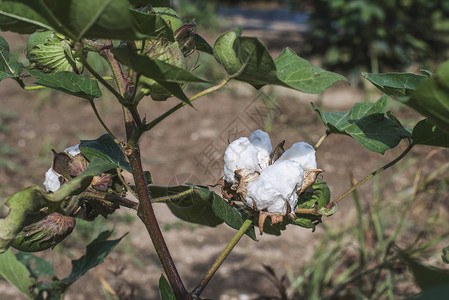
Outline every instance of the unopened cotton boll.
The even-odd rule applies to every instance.
[[[229,144],[225,152],[224,157],[224,179],[225,181],[233,184],[236,183],[234,177],[234,171],[242,169],[249,173],[260,170],[257,158],[257,154],[258,152],[254,145],[246,137],[242,137]]]
[[[61,184],[59,180],[59,176],[50,168],[46,173],[45,175],[45,179],[44,183],[43,183],[47,192],[54,192],[58,190],[60,188]]]
[[[296,193],[301,188],[304,177],[304,172],[299,163],[291,160],[283,160],[267,167],[260,175],[257,179],[252,182],[248,183],[245,201],[249,206],[259,210],[265,210],[269,213],[285,215],[288,212],[287,207],[287,202],[293,212],[296,209],[298,197]]]
[[[70,147],[67,148],[63,151],[65,152],[72,156],[76,156],[76,155],[81,153],[80,148],[79,149],[80,144],[77,144],[77,145]]]
[[[258,161],[261,169],[265,169],[269,164],[270,160],[270,154],[272,151],[272,146],[268,133],[265,132],[261,130],[256,130],[250,135],[249,139],[250,141],[255,147],[258,151],[257,156]]]
[[[303,169],[317,169],[315,150],[311,145],[305,142],[299,142],[292,145],[292,147],[285,151],[277,161],[288,160],[292,160],[297,162],[301,165]]]

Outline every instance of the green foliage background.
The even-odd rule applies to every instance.
[[[441,61],[447,57],[447,47],[449,43],[449,2],[442,0],[435,1],[419,0],[400,0],[396,1],[380,0],[314,0],[306,3],[311,12],[309,23],[310,27],[310,33],[305,44],[305,52],[316,55],[322,55],[325,67],[344,69],[359,67],[375,72],[379,71],[378,64],[382,71],[387,71],[386,66],[396,68],[415,62],[429,61]]]

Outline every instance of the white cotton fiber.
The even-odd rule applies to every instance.
[[[224,157],[224,181],[234,184],[235,183],[234,174],[235,170],[244,169],[249,172],[260,171],[259,162],[258,164],[257,155],[258,151],[252,143],[246,137],[242,137],[229,144],[225,152]]]
[[[300,142],[293,144],[291,148],[285,151],[277,161],[288,160],[292,160],[297,162],[301,165],[303,169],[317,169],[317,165],[315,153],[315,149],[309,144],[305,142]]]
[[[265,132],[261,130],[256,130],[250,135],[249,139],[250,141],[255,147],[258,150],[257,157],[259,164],[259,165],[262,170],[266,168],[269,164],[270,160],[270,155],[272,151],[272,146],[268,133]]]
[[[80,153],[81,153],[80,148],[79,149],[80,144],[77,144],[77,145],[69,147],[64,150],[64,152],[68,153],[71,156],[75,156]]]
[[[46,173],[45,175],[45,179],[44,183],[43,183],[45,187],[47,192],[53,192],[57,191],[60,187],[61,185],[59,180],[59,176],[50,168]]]
[[[301,188],[304,177],[304,173],[303,170],[298,162],[290,160],[283,160],[267,167],[260,175],[257,179],[252,182],[248,183],[246,196],[245,200],[247,204],[259,210],[265,210],[270,213],[280,214],[285,215],[287,212],[287,202],[291,205],[292,210],[296,209],[297,201],[297,196],[296,192]]]

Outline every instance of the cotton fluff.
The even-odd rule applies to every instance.
[[[247,172],[261,171],[258,163],[257,156],[258,151],[254,145],[250,141],[247,137],[241,137],[229,144],[225,152],[224,157],[224,180],[229,183],[235,184],[234,173],[237,170],[243,169]]]
[[[61,185],[59,180],[59,176],[50,168],[46,173],[45,175],[45,179],[44,183],[43,183],[47,192],[53,192],[57,191],[60,187]]]
[[[270,155],[272,151],[272,146],[268,133],[265,132],[261,130],[256,130],[250,135],[249,139],[250,141],[255,147],[258,151],[257,156],[258,161],[261,169],[265,169],[269,165],[270,159]]]
[[[281,155],[278,161],[287,160],[291,160],[295,161],[299,163],[303,169],[317,169],[317,165],[316,161],[315,150],[311,145],[305,142],[299,142],[294,144],[287,150]]]
[[[64,152],[68,153],[71,156],[76,156],[76,155],[81,153],[80,148],[79,149],[80,144],[77,144],[77,145],[69,147],[64,150]]]
[[[258,178],[252,182],[248,183],[245,200],[247,204],[255,209],[262,210],[266,209],[267,213],[280,214],[285,215],[287,212],[287,202],[289,203],[293,213],[296,208],[298,199],[296,192],[301,189],[302,184],[304,177],[304,172],[299,163],[292,160],[284,160],[282,161],[278,161],[264,169]]]

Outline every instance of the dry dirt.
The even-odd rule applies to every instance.
[[[194,102],[195,108],[185,107],[160,124],[142,138],[141,145],[145,169],[150,171],[155,185],[172,185],[184,179],[196,184],[214,184],[221,175],[222,161],[211,159],[206,153],[223,154],[228,140],[248,135],[257,128],[268,130],[274,145],[285,139],[287,147],[298,141],[306,141],[314,145],[325,130],[308,103],[319,102],[328,110],[348,110],[354,102],[363,101],[364,93],[346,84],[338,84],[325,92],[321,98],[280,88],[264,88],[259,91],[240,83],[233,83],[221,91]],[[13,80],[4,80],[0,85],[1,112],[10,116],[4,120],[9,128],[9,132],[0,132],[0,143],[16,149],[16,153],[0,156],[0,161],[8,161],[9,167],[0,167],[0,200],[5,201],[12,193],[32,184],[42,185],[44,174],[52,160],[51,149],[60,150],[77,143],[82,139],[93,139],[104,133],[86,101],[52,92],[24,92]],[[297,274],[312,254],[322,234],[322,226],[314,232],[303,228],[290,226],[280,237],[262,235],[257,243],[246,237],[242,239],[207,287],[203,296],[215,299],[252,299],[278,296],[274,286],[270,283],[262,266],[264,264],[271,266],[282,276],[288,267]],[[104,278],[115,290],[120,289],[132,299],[158,299],[157,283],[162,271],[147,233],[136,217],[133,223],[117,223],[114,236],[129,232],[122,243],[99,268],[90,272],[70,288],[66,299],[105,299],[99,278]],[[224,224],[214,228],[191,226],[176,219],[164,205],[155,205],[158,219],[163,226],[165,238],[181,275],[190,290],[195,286],[235,232]],[[317,153],[318,166],[325,171],[324,176],[335,198],[348,188],[350,172],[359,179],[399,154],[404,144],[382,156],[365,150],[350,137],[332,136],[326,140]],[[124,139],[120,108],[105,91],[106,98],[97,101],[100,114],[119,139]],[[154,102],[144,98],[141,112],[149,121],[177,103],[174,98],[164,102]],[[67,251],[55,250],[41,254],[55,263],[58,276],[65,277],[70,269],[70,260],[66,258]],[[410,175],[395,179],[393,185],[400,186],[411,180],[418,161],[430,150],[425,147],[421,147],[411,154],[407,167],[411,168]],[[341,205],[337,214],[323,221],[338,226],[352,222],[351,200]],[[4,282],[0,282],[1,299],[24,299]],[[266,108],[263,99],[272,105],[272,120],[256,115]],[[68,254],[72,259],[81,255],[83,246],[73,241],[74,252]],[[371,198],[371,186],[362,187],[363,201],[369,202]],[[18,36],[6,34],[7,40],[20,43]],[[388,170],[385,179],[396,173]]]

